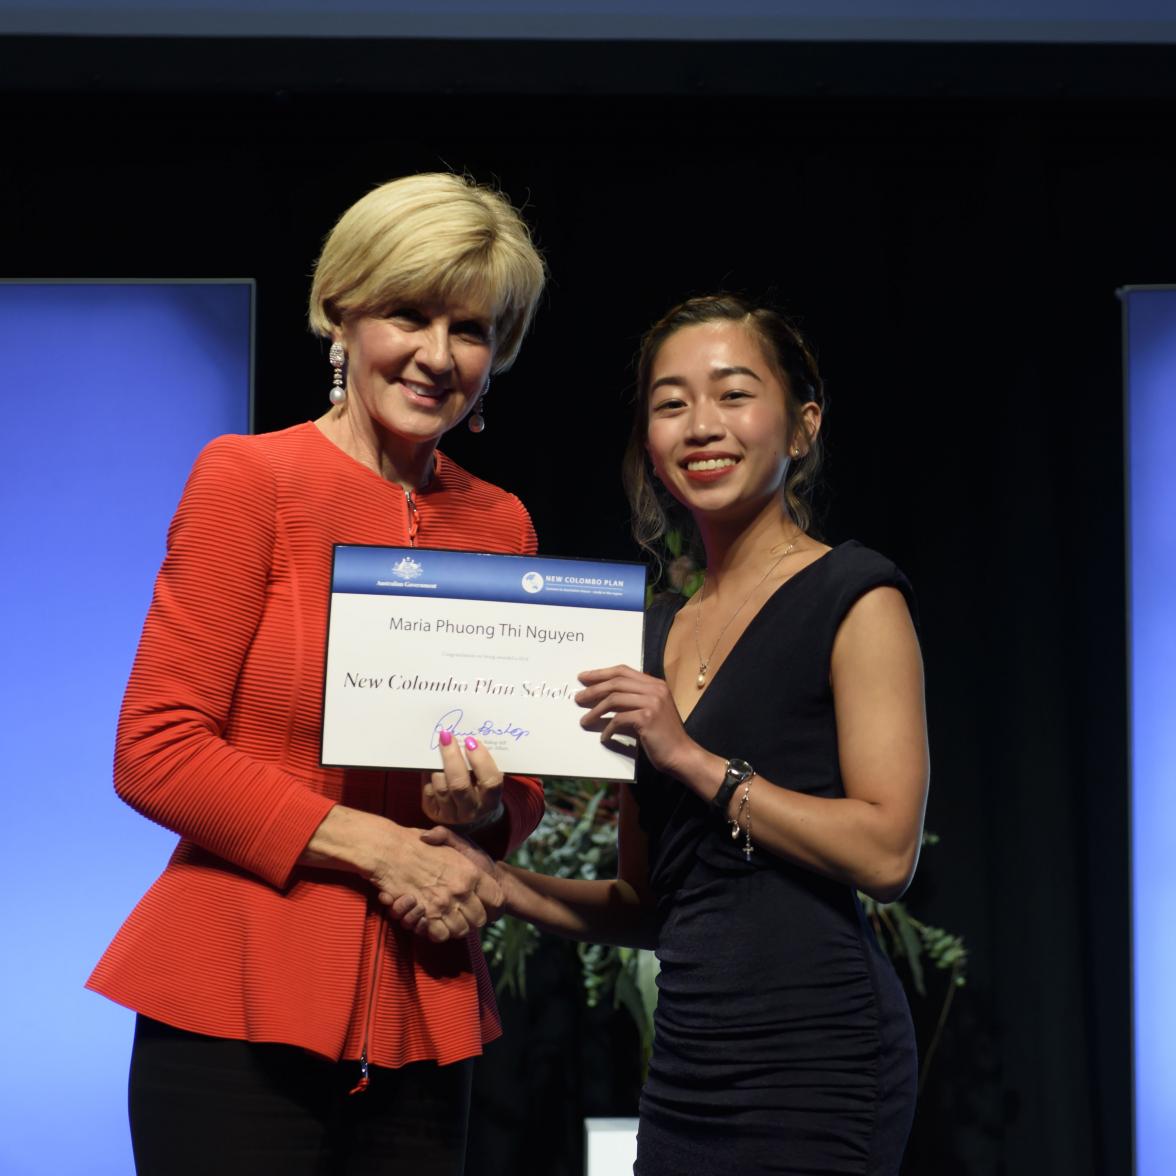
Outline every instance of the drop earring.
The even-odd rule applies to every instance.
[[[331,344],[328,355],[329,363],[333,369],[332,386],[329,393],[329,399],[332,405],[339,406],[345,402],[347,394],[344,384],[343,371],[346,360],[346,351],[340,342],[336,341]]]
[[[479,396],[474,409],[468,418],[467,425],[471,432],[477,434],[481,433],[485,428],[484,408],[485,394]]]

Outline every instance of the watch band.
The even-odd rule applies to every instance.
[[[755,772],[751,765],[745,761],[737,758],[727,759],[723,780],[712,800],[711,804],[719,818],[725,822],[729,820],[728,815],[729,802],[736,789],[751,779]]]

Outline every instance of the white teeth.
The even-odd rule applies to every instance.
[[[405,380],[401,382],[411,391],[420,395],[432,398],[439,398],[446,390],[441,387],[421,385],[411,381]]]
[[[701,471],[712,470],[734,466],[736,463],[736,459],[730,458],[719,458],[717,459],[709,459],[701,461],[692,461],[687,463],[686,468],[691,471]]]

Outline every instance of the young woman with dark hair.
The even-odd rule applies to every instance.
[[[853,541],[829,548],[811,535],[803,492],[818,462],[824,396],[814,356],[795,327],[773,310],[722,294],[688,301],[668,313],[646,336],[638,363],[638,398],[626,472],[638,539],[654,546],[665,525],[665,494],[690,514],[706,554],[705,580],[695,596],[657,602],[646,620],[645,672],[621,665],[582,673],[583,723],[608,739],[619,733],[636,736],[641,747],[636,782],[622,790],[618,879],[577,883],[497,866],[508,910],[558,935],[655,947],[661,965],[653,1054],[642,1098],[637,1165],[638,1176],[754,1174],[896,1176],[912,1119],[916,1087],[916,1053],[906,996],[863,916],[857,890],[886,902],[900,896],[914,874],[929,778],[922,670],[909,583],[892,562]]]

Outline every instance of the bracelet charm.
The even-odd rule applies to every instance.
[[[738,841],[742,832],[744,839],[743,852],[745,860],[749,862],[754,848],[752,841],[752,813],[750,797],[752,779],[748,778],[744,785],[735,816],[730,823],[730,834],[733,841]],[[746,812],[746,822],[741,821]]]

